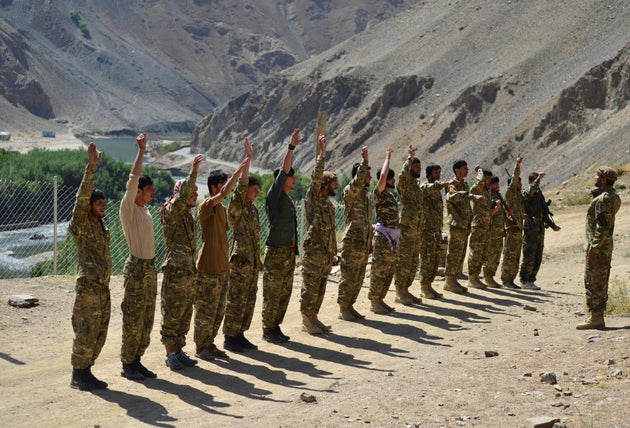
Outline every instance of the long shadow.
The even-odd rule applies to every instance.
[[[454,331],[467,330],[469,329],[458,324],[453,324],[447,319],[424,315],[420,315],[408,313],[399,312],[395,314],[397,318],[402,318],[417,323],[426,324],[449,331]],[[455,310],[448,308],[424,306],[425,305],[414,305],[415,308],[421,308],[429,312],[434,312],[438,314],[442,311],[451,316],[457,317],[455,314],[459,315],[461,320],[468,320],[469,322],[490,323],[489,318],[481,316],[473,312],[469,312],[456,309]]]
[[[287,402],[280,400],[273,400],[269,398],[271,391],[258,388],[252,383],[246,381],[240,377],[211,371],[211,368],[201,367],[197,367],[193,369],[185,369],[177,372],[183,376],[197,380],[207,385],[211,385],[231,393],[242,396],[249,399],[262,400],[266,400],[276,402]]]
[[[26,363],[20,360],[14,358],[10,356],[10,355],[3,352],[0,352],[0,358],[5,360],[8,362],[18,365],[25,365]]]
[[[536,303],[545,303],[549,297],[553,297],[549,295],[555,292],[548,290],[542,290],[538,291],[534,290],[512,289],[486,289],[494,293],[499,293],[503,295],[521,299],[529,302]],[[567,293],[561,292],[558,294],[571,294]]]
[[[405,358],[410,358],[400,354],[406,354],[410,351],[398,348],[393,348],[391,344],[385,343],[367,338],[363,337],[356,337],[339,335],[334,333],[329,333],[321,336],[321,338],[337,344],[340,344],[348,348],[352,348],[365,350],[392,357]],[[371,368],[371,370],[384,371],[389,371],[387,370],[380,370]]]
[[[303,373],[315,378],[324,378],[337,379],[335,378],[330,378],[331,372],[326,371],[316,368],[314,364],[293,357],[289,357],[275,353],[263,351],[259,349],[255,352],[244,354],[254,360],[262,362],[274,367],[288,371]],[[293,349],[293,344],[296,342],[290,341],[277,346],[281,348]]]
[[[445,345],[436,341],[444,338],[437,336],[430,336],[423,330],[410,324],[402,323],[397,323],[395,319],[405,319],[412,320],[417,324],[421,318],[421,317],[411,314],[406,314],[395,312],[391,312],[387,318],[387,322],[371,318],[364,320],[363,324],[378,330],[385,334],[395,336],[401,336],[419,343],[438,346],[450,347],[450,345]],[[416,359],[413,357],[405,357],[403,358]]]
[[[149,389],[162,391],[171,394],[176,395],[180,400],[209,413],[241,419],[244,416],[233,415],[218,411],[214,408],[229,407],[230,405],[226,403],[218,402],[213,402],[213,396],[188,385],[176,384],[164,379],[157,378],[155,379],[147,379],[139,384]],[[188,371],[196,371],[194,368]]]
[[[285,343],[286,347],[294,351],[309,355],[313,359],[328,361],[333,361],[339,364],[369,370],[374,370],[366,366],[373,364],[369,361],[357,360],[354,355],[337,351],[331,349],[313,346],[302,343],[292,341]],[[324,338],[332,333],[327,333],[322,335],[313,335],[312,337]]]
[[[505,314],[505,310],[497,307],[493,306],[493,299],[477,294],[471,294],[469,291],[466,295],[466,297],[473,298],[483,303],[470,302],[465,300],[451,299],[443,299],[444,301],[462,306],[482,312],[485,312],[493,314]],[[514,303],[513,306],[519,306],[519,303]],[[478,315],[475,316],[478,318],[483,318]]]
[[[116,390],[106,389],[104,390],[98,390],[93,395],[115,404],[126,410],[128,416],[148,425],[167,428],[175,428],[178,420],[168,415],[168,410],[163,406],[145,397],[139,396]]]

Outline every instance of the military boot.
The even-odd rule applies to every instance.
[[[437,291],[432,288],[431,284],[421,284],[421,289],[422,297],[423,297],[427,299],[438,299],[442,297],[442,294],[437,292]]]
[[[470,287],[478,289],[483,289],[487,287],[487,285],[480,280],[478,274],[469,274],[468,278],[469,284]]]
[[[406,289],[397,287],[396,290],[396,295],[395,302],[398,303],[408,306],[412,304],[413,300]]]
[[[307,314],[302,314],[303,324],[303,331],[304,331],[310,334],[320,334],[324,333],[324,332],[317,324],[313,318],[306,315]]]
[[[493,276],[484,274],[484,280],[488,287],[493,288],[502,288],[502,285],[496,281],[495,280]]]
[[[340,312],[338,318],[343,320],[350,321],[354,321],[357,319],[356,318],[352,312],[349,307],[349,305],[344,304],[340,304]]]
[[[73,369],[71,381],[70,385],[72,389],[77,389],[83,391],[90,391],[96,389],[96,387],[90,380],[86,372],[86,369]]]
[[[452,292],[458,294],[462,294],[467,292],[467,288],[461,285],[456,279],[456,277],[452,275],[449,275],[445,277],[445,281],[444,290]]]
[[[389,312],[387,308],[386,307],[382,305],[380,300],[375,300],[371,301],[371,311],[377,314],[386,314]]]
[[[365,317],[365,316],[358,312],[353,306],[354,305],[350,305],[349,308],[349,309],[352,314],[357,320],[360,319],[364,319]]]
[[[591,312],[590,316],[585,323],[579,324],[575,327],[578,330],[597,329],[601,329],[605,328],[604,316],[603,312]]]
[[[316,315],[315,317],[314,315],[313,320],[317,326],[325,332],[329,332],[332,331],[332,327],[331,325],[327,325],[320,321]]]
[[[384,302],[384,299],[380,299],[379,301],[381,305],[382,306],[386,308],[388,312],[392,312],[395,311],[395,308],[391,306],[390,306]]]
[[[409,298],[410,297],[412,299],[412,303],[415,304],[422,304],[422,300],[420,297],[416,296],[409,292],[408,288],[406,291],[406,292]]]

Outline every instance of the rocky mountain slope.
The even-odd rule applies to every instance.
[[[264,0],[245,2],[214,0],[146,0],[86,2],[79,0],[48,1],[44,0],[0,0],[0,106],[2,110],[2,127],[11,130],[28,129],[30,122],[41,129],[41,119],[60,118],[68,120],[74,132],[135,132],[140,129],[153,132],[190,132],[197,121],[210,110],[245,92],[274,72],[280,71],[369,28],[372,23],[384,20],[418,2],[394,0],[383,2],[376,0],[353,1],[331,0],[324,1],[294,0],[283,2]]]
[[[630,123],[628,117],[630,50],[630,5],[624,1],[586,2],[557,1],[499,2],[489,0],[468,2],[426,1],[264,81],[261,85],[209,114],[196,126],[192,145],[214,157],[236,160],[240,155],[240,139],[247,134],[261,148],[259,162],[269,168],[280,164],[291,129],[301,127],[313,145],[317,110],[327,111],[331,143],[330,168],[347,171],[359,157],[358,147],[367,143],[371,149],[373,164],[380,163],[386,146],[396,148],[395,168],[401,165],[407,143],[416,146],[423,162],[439,162],[447,172],[455,159],[464,158],[473,164],[481,163],[501,172],[520,152],[527,159],[526,170],[546,170],[550,179],[557,182],[599,163],[623,164],[630,162]],[[310,171],[314,149],[296,150],[296,165]]]

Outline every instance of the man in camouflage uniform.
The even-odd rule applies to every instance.
[[[194,314],[194,339],[196,346],[196,356],[210,362],[216,358],[228,358],[227,354],[218,348],[214,342],[217,335],[224,316],[230,269],[229,260],[229,246],[227,233],[229,228],[226,210],[221,201],[231,193],[238,179],[250,161],[248,156],[238,167],[230,178],[222,170],[214,170],[210,172],[207,182],[210,195],[202,201],[197,210],[202,234],[202,246],[196,263],[197,273],[195,283]]]
[[[418,268],[420,249],[420,234],[422,210],[422,196],[418,180],[421,174],[421,161],[415,157],[415,151],[410,144],[407,149],[409,154],[403,165],[398,178],[397,188],[400,199],[400,245],[395,276],[396,297],[395,301],[404,305],[423,302],[420,298],[412,295],[408,289],[412,284]]]
[[[505,194],[505,199],[508,206],[511,210],[511,216],[506,216],[505,227],[506,231],[503,248],[503,256],[501,267],[501,281],[504,287],[514,289],[521,288],[513,282],[518,273],[521,251],[523,218],[524,214],[523,203],[521,192],[521,187],[520,166],[523,158],[519,155],[516,160],[516,164]]]
[[[165,347],[166,353],[166,366],[173,370],[179,370],[197,365],[197,361],[191,358],[183,351],[192,316],[194,296],[194,281],[196,272],[195,261],[195,255],[197,240],[195,229],[195,221],[190,212],[191,208],[195,207],[198,195],[196,182],[198,170],[204,155],[196,155],[193,160],[191,171],[186,179],[181,179],[175,183],[173,194],[162,206],[159,213],[163,229],[166,246],[166,256],[162,266],[163,278],[161,292],[161,311],[162,317],[161,332],[161,340]]]
[[[522,252],[522,261],[520,271],[520,280],[524,289],[537,290],[541,289],[534,283],[542,261],[544,245],[545,228],[550,227],[555,231],[559,231],[560,227],[556,225],[550,217],[549,212],[546,208],[546,202],[540,190],[540,183],[545,174],[544,172],[538,173],[534,172],[529,175],[529,184],[527,188],[522,190],[524,213]]]
[[[297,222],[295,207],[289,193],[295,186],[295,172],[292,166],[293,151],[304,139],[298,135],[300,131],[297,127],[293,132],[281,168],[274,170],[274,181],[267,194],[266,201],[266,212],[270,225],[269,235],[266,242],[267,247],[265,252],[263,282],[263,306],[262,311],[263,339],[272,343],[281,343],[291,339],[281,331],[280,327],[285,315],[291,295],[295,265],[295,260],[298,250]]]
[[[395,174],[389,167],[392,149],[388,148],[383,166],[377,173],[378,182],[374,192],[374,202],[376,214],[376,222],[373,243],[373,255],[369,290],[368,297],[371,303],[371,311],[377,314],[387,314],[395,309],[385,303],[384,299],[389,289],[396,267],[397,256],[400,243],[399,239],[400,233],[398,211],[398,203],[390,190],[395,187]]]
[[[371,245],[372,234],[371,209],[368,191],[368,187],[371,180],[370,168],[368,161],[368,147],[364,146],[361,150],[363,160],[360,164],[356,163],[352,169],[352,181],[343,189],[345,228],[342,243],[340,267],[341,275],[337,301],[340,307],[339,318],[348,321],[365,318],[353,308],[363,283]]]
[[[260,185],[257,179],[249,175],[249,167],[254,154],[253,146],[245,139],[246,150],[248,157],[248,163],[244,169],[232,199],[228,207],[228,220],[233,230],[230,254],[230,275],[223,329],[225,349],[237,352],[241,352],[248,349],[257,349],[257,346],[252,343],[244,336],[244,332],[250,328],[256,300],[258,276],[263,267],[260,256],[260,227],[258,210],[253,203],[260,191]]]
[[[111,271],[110,234],[103,220],[107,204],[102,191],[94,188],[94,173],[97,165],[100,161],[102,153],[97,152],[95,144],[91,142],[88,148],[88,163],[78,193],[71,220],[68,229],[72,236],[77,249],[77,277],[75,289],[75,300],[72,315],[72,324],[74,336],[71,362],[73,369],[70,387],[85,391],[106,388],[107,383],[96,378],[90,371],[103,348],[107,335],[111,309],[109,286]]]
[[[491,212],[490,227],[487,243],[486,257],[482,267],[484,278],[484,282],[491,288],[500,288],[503,286],[494,280],[494,276],[497,270],[500,260],[505,232],[505,217],[506,213],[501,201],[499,176],[492,176],[490,180],[490,206],[493,207]]]
[[[301,302],[300,307],[303,323],[303,330],[311,334],[319,334],[331,330],[331,326],[323,324],[317,317],[325,294],[327,278],[337,257],[335,208],[330,200],[338,187],[337,175],[329,171],[324,171],[327,141],[324,135],[319,135],[318,140],[320,152],[316,160],[316,166],[312,174],[310,186],[306,196],[305,205],[305,213],[307,225],[307,230],[303,245],[304,253],[302,264],[303,284],[301,290]]]
[[[420,276],[422,297],[429,299],[436,299],[442,297],[442,294],[433,289],[432,285],[438,270],[440,248],[442,240],[443,208],[443,201],[441,192],[447,185],[457,185],[457,180],[452,180],[448,182],[441,182],[441,166],[431,163],[426,168],[426,176],[428,181],[420,185],[420,190],[422,197],[422,209],[420,243]]]
[[[456,184],[449,185],[446,192],[446,202],[448,215],[449,233],[448,246],[445,267],[445,283],[444,290],[460,294],[464,293],[468,290],[457,281],[457,276],[463,272],[463,267],[468,241],[468,236],[470,232],[470,224],[472,213],[471,204],[471,200],[475,199],[480,200],[483,196],[470,193],[470,189],[468,184],[465,180],[469,171],[467,164],[464,160],[459,160],[454,162],[452,169],[455,175]]]
[[[473,288],[483,289],[488,286],[479,279],[483,262],[487,254],[487,249],[490,232],[490,224],[492,216],[492,211],[494,207],[490,205],[490,182],[492,175],[491,171],[475,166],[476,176],[470,189],[470,193],[483,197],[482,201],[474,198],[473,202],[470,239],[469,244],[468,267],[469,272],[468,277],[468,285]]]
[[[121,354],[122,368],[121,375],[131,380],[141,380],[145,378],[155,378],[157,375],[142,364],[140,360],[149,345],[154,321],[157,291],[157,272],[154,261],[155,249],[152,215],[146,206],[151,203],[155,192],[151,178],[141,173],[144,153],[146,149],[146,134],[140,134],[136,139],[138,150],[120,207],[119,214],[123,231],[129,250],[129,256],[124,265],[124,295],[121,307],[123,316],[122,325],[122,339]]]
[[[621,203],[620,198],[613,186],[618,177],[617,173],[613,168],[606,166],[601,166],[596,173],[596,189],[591,192],[593,197],[588,209],[586,220],[586,250],[585,273],[586,302],[590,315],[585,322],[576,326],[577,330],[605,328],[604,316],[608,295],[608,283],[611,265],[615,219]]]

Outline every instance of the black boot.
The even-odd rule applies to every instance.
[[[245,349],[249,349],[254,350],[258,349],[258,347],[252,343],[245,337],[243,331],[236,336],[241,346]]]
[[[105,382],[100,380],[93,375],[91,371],[91,366],[84,370],[87,377],[95,387],[97,389],[106,389],[109,385]]]
[[[276,332],[278,336],[282,339],[283,342],[286,342],[290,340],[290,336],[285,335],[281,330],[279,326],[276,327]]]
[[[86,369],[73,369],[71,382],[70,384],[71,388],[76,389],[83,391],[89,391],[93,390],[97,387],[91,382],[86,374]]]
[[[231,351],[236,352],[243,352],[244,350],[238,339],[238,336],[230,336],[226,335],[224,341],[224,348]]]
[[[121,375],[126,378],[130,380],[143,380],[144,376],[138,371],[134,361],[134,363],[130,363],[128,364],[124,363],[122,364],[122,368]]]
[[[133,363],[136,369],[143,377],[148,378],[157,378],[157,374],[146,368],[141,362],[141,357],[137,356],[136,359]]]

